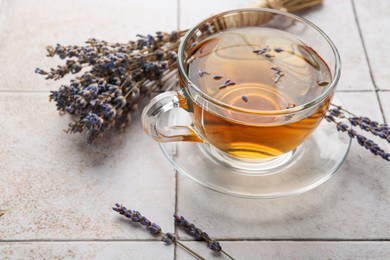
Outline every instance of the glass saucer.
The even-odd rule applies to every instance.
[[[338,169],[342,164],[345,159],[350,147],[351,141],[347,135],[337,132],[334,124],[328,122],[325,119],[316,130],[290,157],[293,159],[279,167],[271,168],[265,172],[253,170],[250,173],[236,169],[209,156],[205,144],[190,142],[159,143],[162,150],[165,155],[171,163],[177,170],[202,186],[221,193],[234,196],[248,198],[274,198],[281,197],[303,193],[316,187],[330,178]]]

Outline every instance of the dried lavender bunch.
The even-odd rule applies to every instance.
[[[177,65],[177,51],[180,38],[186,31],[169,33],[158,32],[154,35],[137,35],[138,39],[124,44],[107,42],[94,39],[87,40],[84,46],[71,45],[67,46],[59,45],[47,47],[48,57],[57,56],[65,61],[65,65],[47,71],[37,68],[36,73],[46,76],[46,79],[57,80],[69,74],[82,74],[70,80],[70,85],[63,85],[56,91],[51,91],[50,100],[56,102],[57,110],[73,115],[77,118],[70,123],[66,133],[81,133],[86,132],[88,136],[87,141],[91,143],[109,129],[114,127],[123,128],[131,121],[131,112],[137,110],[138,104],[152,93],[159,90],[163,90],[164,83],[173,75]]]
[[[227,256],[229,258],[234,260],[234,258],[225,252],[220,245],[218,241],[211,239],[207,233],[202,231],[201,229],[197,227],[193,224],[186,220],[183,216],[179,216],[175,214],[173,217],[174,217],[175,223],[176,224],[182,228],[190,235],[194,237],[198,240],[201,240],[206,242],[208,247],[215,252],[220,252]]]
[[[163,241],[167,244],[175,243],[182,247],[190,253],[195,257],[199,259],[206,259],[201,256],[185,245],[181,243],[173,233],[164,233],[161,228],[160,226],[155,223],[153,223],[145,217],[141,215],[141,213],[137,211],[128,209],[117,202],[115,205],[112,209],[122,215],[128,218],[133,222],[139,223],[144,226],[145,226],[147,230],[151,233],[155,235],[161,235],[162,237],[162,241]]]
[[[376,143],[365,136],[358,133],[353,127],[358,127],[368,133],[383,139],[390,143],[390,133],[389,126],[383,123],[381,124],[366,117],[358,116],[339,106],[332,104],[333,108],[329,109],[325,117],[327,121],[335,123],[338,131],[347,132],[350,138],[356,139],[359,144],[360,145],[368,150],[373,154],[379,156],[385,160],[390,162],[390,153],[388,153],[384,150]],[[349,121],[349,125],[345,123]]]

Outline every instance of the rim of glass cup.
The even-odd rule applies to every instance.
[[[341,71],[341,61],[339,53],[335,45],[332,41],[318,26],[306,19],[293,14],[273,9],[265,8],[245,8],[243,9],[236,9],[223,12],[212,16],[204,20],[193,27],[185,34],[184,38],[180,43],[178,51],[178,66],[179,72],[185,80],[185,84],[189,84],[200,96],[208,101],[221,107],[240,112],[255,114],[270,115],[280,115],[301,112],[320,103],[330,95],[336,87],[340,77]],[[266,12],[273,13],[289,17],[308,25],[314,29],[324,38],[331,48],[335,58],[335,72],[331,82],[321,94],[314,99],[306,103],[300,105],[293,108],[277,110],[259,110],[247,109],[229,105],[215,99],[201,91],[190,79],[184,66],[186,59],[185,61],[184,55],[185,47],[191,35],[203,25],[211,20],[233,13],[239,13],[242,12]]]

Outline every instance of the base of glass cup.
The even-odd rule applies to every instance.
[[[351,139],[343,133],[336,131],[334,124],[327,122],[324,119],[314,133],[298,148],[292,152],[265,162],[243,163],[247,167],[238,166],[234,160],[220,160],[221,155],[211,150],[204,144],[189,142],[159,143],[164,154],[178,172],[185,175],[197,183],[211,190],[236,197],[263,199],[276,198],[300,194],[316,187],[330,178],[338,169],[345,159],[350,147]]]
[[[227,167],[231,169],[239,174],[258,176],[270,175],[280,171],[282,169],[293,163],[302,153],[305,143],[293,150],[282,155],[268,158],[256,159],[248,159],[238,158],[230,155],[220,150],[214,146],[210,144],[198,144],[199,150],[203,153],[205,157],[212,161],[215,164],[219,164],[223,167]]]

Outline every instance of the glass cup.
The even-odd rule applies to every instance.
[[[143,111],[142,120],[145,131],[158,142],[167,142],[186,141],[202,143],[201,147],[206,157],[245,172],[256,171],[278,167],[294,159],[299,151],[299,147],[313,132],[321,122],[329,105],[340,76],[340,59],[337,49],[327,35],[316,26],[307,20],[291,14],[271,9],[240,9],[226,12],[210,17],[189,30],[181,41],[178,54],[178,70],[180,90],[166,92],[153,98]],[[314,96],[304,95],[302,104],[274,109],[250,109],[230,104],[220,100],[207,93],[190,78],[189,67],[193,58],[193,53],[204,40],[226,31],[239,28],[268,28],[280,30],[291,34],[301,41],[303,46],[309,46],[328,66],[330,78],[328,83],[315,82],[315,84],[323,84],[321,92]],[[183,110],[189,119],[188,125],[178,122],[177,118],[182,118]],[[241,96],[244,100],[252,97]],[[206,70],[198,72],[209,74]],[[262,50],[255,49],[254,54]],[[224,75],[224,70],[219,73]],[[278,52],[283,50],[274,49]]]

